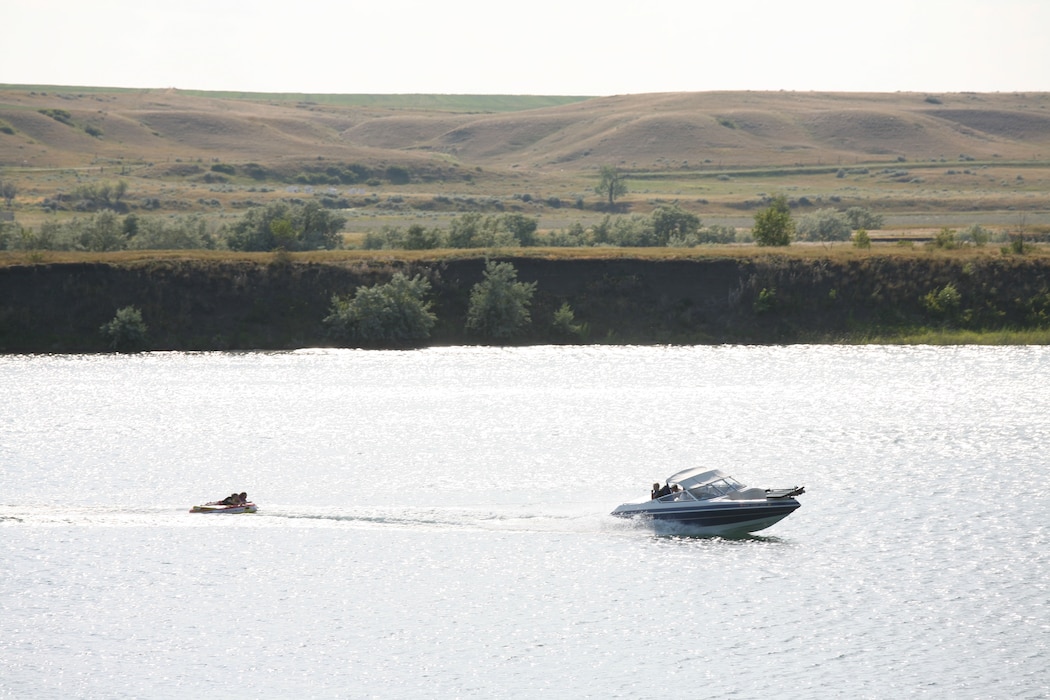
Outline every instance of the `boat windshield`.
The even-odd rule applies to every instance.
[[[705,500],[719,497],[741,489],[743,485],[730,477],[727,477],[698,486],[689,489],[689,493],[698,500]]]

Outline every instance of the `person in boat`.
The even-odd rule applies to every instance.
[[[240,501],[240,496],[236,493],[234,493],[229,496],[225,498],[218,502],[219,504],[228,506],[239,505]]]
[[[246,505],[248,501],[246,492],[243,492],[238,495],[238,505]]]
[[[666,495],[670,494],[672,491],[671,487],[666,483],[664,486],[655,491],[654,498],[655,499],[659,498]],[[656,484],[653,485],[656,486]]]
[[[658,482],[653,483],[651,491],[651,499],[655,500],[657,497],[657,493],[660,489],[660,486]]]

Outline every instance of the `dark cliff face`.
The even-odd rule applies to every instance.
[[[651,343],[785,343],[860,338],[902,329],[948,325],[978,329],[1045,327],[1050,309],[1050,265],[1038,259],[989,257],[966,261],[931,257],[867,257],[838,261],[766,256],[762,257],[691,260],[505,258],[516,266],[519,280],[538,283],[531,307],[532,327],[519,343],[564,342],[551,328],[554,311],[567,302],[587,329],[582,342]],[[121,307],[136,305],[148,327],[148,348],[179,350],[234,349],[282,349],[330,345],[321,320],[329,313],[332,296],[351,294],[357,287],[386,282],[397,271],[428,277],[438,320],[429,344],[441,345],[485,342],[463,331],[471,287],[483,276],[484,258],[409,262],[362,262],[354,264],[162,261],[129,264],[71,263],[0,267],[0,352],[105,352],[107,344],[98,329]],[[956,292],[954,305],[938,307],[927,300],[950,284]]]

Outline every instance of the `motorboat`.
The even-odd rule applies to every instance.
[[[617,507],[611,514],[616,517],[649,519],[655,524],[666,524],[678,527],[685,533],[718,536],[739,536],[765,529],[785,518],[801,506],[795,497],[804,493],[804,487],[769,489],[746,486],[720,470],[707,470],[700,467],[683,470],[669,477],[664,487],[653,493],[650,499],[626,503]]]
[[[240,504],[229,505],[218,502],[212,502],[206,504],[194,506],[190,509],[189,513],[226,513],[230,514],[241,513],[255,513],[258,507],[252,502],[248,502]]]

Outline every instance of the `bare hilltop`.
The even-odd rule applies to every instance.
[[[200,159],[255,163],[277,168],[316,158],[373,164],[527,170],[539,172],[592,169],[611,163],[632,170],[710,166],[743,167],[866,163],[875,161],[1050,160],[1050,94],[976,94],[737,92],[673,93],[592,97],[279,95],[13,86],[0,87],[0,167],[78,167],[109,160],[157,164]]]

